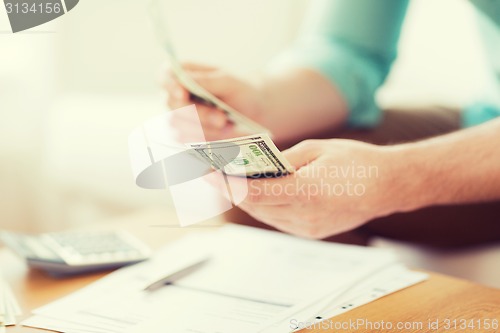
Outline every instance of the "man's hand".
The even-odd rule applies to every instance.
[[[250,83],[229,75],[222,70],[212,67],[195,64],[185,64],[184,68],[188,74],[199,84],[207,90],[243,114],[254,120],[258,121],[262,113],[262,103],[257,88]],[[210,141],[215,140],[231,138],[250,134],[240,132],[228,119],[222,110],[201,103],[197,103],[196,105],[206,140]],[[169,70],[164,85],[168,93],[168,106],[172,109],[177,109],[190,104],[194,103],[190,98],[189,92],[179,84],[174,75]],[[185,119],[178,117],[174,117],[172,125],[177,128],[181,129],[180,133],[187,137],[183,141],[189,141],[190,122],[193,119]]]
[[[295,174],[283,178],[269,179],[242,180],[248,188],[248,195],[240,206],[252,216],[281,230],[298,235],[313,238],[322,238],[355,228],[375,218],[397,212],[405,212],[428,206],[484,202],[500,199],[500,161],[498,147],[500,135],[500,118],[484,124],[446,135],[414,143],[383,147],[347,140],[315,140],[303,142],[283,153],[297,169]]]
[[[248,196],[240,207],[255,218],[286,232],[309,238],[323,238],[353,229],[375,217],[386,215],[393,211],[393,202],[398,199],[398,194],[390,189],[395,177],[391,170],[390,152],[381,147],[348,140],[307,140],[284,152],[284,154],[296,169],[295,173],[286,177],[274,179],[256,179],[248,181]]]
[[[307,140],[284,152],[285,155],[296,169],[295,173],[286,177],[274,179],[265,179],[241,180],[241,186],[248,186],[248,195],[240,207],[255,218],[285,232],[309,238],[322,238],[347,231],[357,227],[373,218],[389,214],[406,205],[404,195],[398,191],[396,178],[403,176],[394,172],[394,162],[391,149],[348,140]]]

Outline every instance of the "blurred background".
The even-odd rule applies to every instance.
[[[172,209],[167,192],[143,190],[135,186],[129,167],[127,141],[129,132],[144,120],[165,110],[165,97],[160,85],[164,55],[147,14],[147,2],[142,0],[82,0],[76,8],[59,19],[23,33],[12,34],[5,11],[0,10],[0,228],[33,232],[68,228],[146,209]],[[449,105],[460,107],[489,93],[490,82],[472,8],[466,1],[446,0],[415,0],[411,4],[401,39],[399,57],[387,82],[377,95],[381,106]],[[217,65],[244,76],[258,70],[293,41],[308,4],[307,0],[209,0],[164,0],[167,11],[163,14],[170,28],[174,44],[182,59]],[[499,287],[500,272],[494,270],[500,260],[500,249],[491,247],[466,251],[462,253],[440,253],[380,240],[378,246],[397,247],[411,265],[465,277]]]

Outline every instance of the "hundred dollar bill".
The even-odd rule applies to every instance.
[[[292,166],[278,149],[267,134],[259,134],[229,139],[210,142],[194,143],[186,144],[190,149],[202,159],[216,169],[220,170],[228,175],[253,178],[266,177],[278,177],[293,173],[294,170]]]
[[[268,129],[242,114],[215,96],[200,85],[188,75],[181,65],[176,55],[175,50],[170,40],[169,32],[165,21],[161,16],[161,7],[158,0],[153,0],[151,3],[150,14],[153,24],[163,48],[166,52],[172,73],[174,74],[179,82],[185,89],[189,91],[192,101],[216,107],[223,111],[227,116],[229,120],[242,130],[251,133],[271,133]]]

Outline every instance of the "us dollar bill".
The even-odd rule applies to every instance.
[[[215,169],[219,170],[228,175],[252,178],[269,177],[280,177],[293,173],[294,168],[278,149],[267,134],[249,135],[248,136],[210,142],[194,143],[187,144],[194,154],[208,163]]]

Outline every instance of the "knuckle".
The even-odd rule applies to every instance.
[[[297,149],[305,149],[305,150],[309,149],[312,144],[310,139],[299,142],[296,146]]]
[[[302,151],[307,152],[314,152],[321,148],[320,141],[320,140],[311,139],[307,139],[297,144],[296,148]]]

